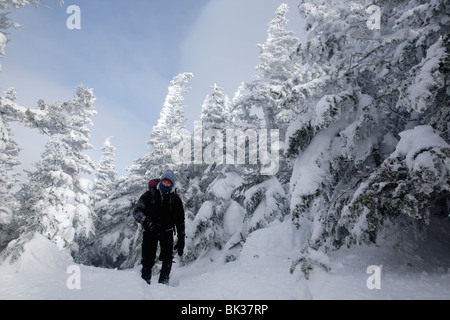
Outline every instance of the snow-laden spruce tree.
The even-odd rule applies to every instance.
[[[211,172],[215,168],[217,164],[214,158],[209,156],[206,164],[203,154],[208,145],[211,145],[206,152],[211,151],[211,147],[215,146],[214,142],[215,134],[223,135],[227,126],[229,125],[228,113],[229,105],[229,99],[223,92],[222,88],[214,84],[212,94],[207,95],[202,106],[201,121],[195,124],[191,147],[194,160],[191,165],[186,166],[186,170],[183,170],[181,179],[187,178],[185,193],[186,202],[185,207],[191,215],[196,213],[204,200],[205,193],[208,186],[214,178],[204,172]]]
[[[18,168],[21,163],[19,157],[20,150],[17,143],[13,140],[13,133],[8,121],[4,122],[0,120],[0,134],[4,137],[0,139],[0,252],[6,247],[7,243],[15,237],[15,232],[18,226],[15,217],[15,213],[20,205],[16,195],[17,190],[15,188],[19,181],[19,175]],[[15,90],[11,89],[6,94],[7,98],[12,101],[15,100]],[[5,120],[8,120],[8,114],[4,115]]]
[[[355,243],[375,243],[379,232],[388,221],[407,231],[422,229],[428,223],[430,211],[448,210],[443,204],[448,197],[448,148],[449,96],[446,87],[448,79],[448,28],[447,24],[449,4],[444,1],[420,1],[380,2],[375,6],[369,1],[332,1],[327,5],[321,0],[309,0],[299,6],[306,20],[308,41],[299,53],[303,64],[307,67],[301,74],[300,82],[294,89],[302,106],[298,119],[291,123],[287,136],[288,154],[294,162],[291,184],[291,212],[293,220],[304,236],[304,244],[300,257],[293,265],[293,271],[298,265],[306,276],[315,263],[327,268],[322,253]]]
[[[283,3],[277,9],[268,26],[266,42],[259,45],[260,51],[260,63],[256,68],[260,73],[256,80],[241,87],[233,100],[232,110],[234,119],[245,119],[241,124],[242,131],[249,129],[258,133],[257,142],[248,140],[249,156],[258,156],[257,165],[252,165],[251,159],[246,159],[246,164],[243,168],[243,174],[244,182],[239,191],[235,193],[235,198],[245,210],[245,220],[246,228],[244,235],[265,227],[274,221],[282,221],[288,212],[286,192],[290,174],[290,169],[285,160],[283,144],[288,125],[300,111],[293,89],[298,82],[299,71],[302,67],[297,52],[301,42],[292,31],[286,29],[289,6]],[[265,157],[271,159],[270,164],[277,163],[273,170],[268,170]],[[265,121],[258,121],[250,110],[262,115]]]
[[[151,178],[159,178],[163,171],[169,167],[177,169],[173,166],[171,152],[172,144],[177,138],[175,132],[182,131],[185,120],[183,113],[183,93],[187,90],[185,85],[192,77],[192,73],[182,73],[173,78],[170,84],[166,98],[161,110],[157,125],[152,128],[151,139],[146,143],[149,147],[148,152],[139,158],[127,169],[131,173],[127,176],[118,178],[109,197],[95,204],[95,212],[101,219],[97,220],[96,231],[96,236],[83,246],[77,260],[87,264],[110,268],[132,268],[139,262],[141,253],[142,234],[141,229],[132,216],[131,211],[141,195],[147,190],[147,184]]]
[[[237,127],[244,127],[253,129],[257,129],[261,127],[263,121],[260,116],[253,107],[253,102],[251,90],[247,85],[247,83],[241,83],[238,89],[235,93],[230,106],[230,114],[231,122]]]
[[[134,164],[128,169],[136,182],[140,184],[151,177],[159,177],[172,162],[172,149],[174,144],[178,143],[177,139],[180,137],[180,133],[185,126],[186,120],[183,113],[183,94],[188,90],[185,86],[189,80],[193,77],[193,73],[181,73],[173,78],[168,89],[168,92],[160,113],[160,117],[156,125],[152,128],[150,140],[147,142],[149,149],[147,153],[136,160]]]
[[[2,179],[5,179],[5,183],[2,183],[2,192],[7,192],[2,197],[1,221],[3,247],[11,240],[23,236],[18,241],[23,244],[27,237],[23,237],[24,233],[24,226],[29,222],[26,216],[18,209],[21,205],[20,197],[13,186],[16,182],[18,173],[17,168],[20,161],[18,159],[18,147],[13,139],[14,133],[11,129],[10,123],[17,122],[28,127],[37,129],[40,132],[50,136],[67,133],[68,114],[64,112],[59,103],[51,105],[47,105],[42,101],[38,101],[39,108],[35,109],[23,107],[15,102],[15,90],[11,88],[7,91],[5,95],[0,97],[0,122],[1,136],[0,151]],[[13,250],[16,256],[20,254],[20,250]],[[10,249],[5,256],[11,254]],[[11,246],[14,248],[20,248],[20,246]]]
[[[283,220],[281,209],[285,192],[277,178],[263,175],[262,170],[263,165],[258,162],[258,154],[261,161],[261,155],[259,147],[264,135],[259,135],[262,121],[254,111],[261,107],[260,91],[252,90],[253,86],[243,84],[230,103],[218,86],[213,86],[214,92],[206,98],[202,108],[201,120],[203,135],[203,158],[205,162],[202,176],[195,185],[201,197],[197,197],[200,201],[200,206],[193,219],[187,226],[188,234],[192,239],[188,244],[188,253],[187,260],[193,260],[199,256],[207,254],[212,258],[227,262],[237,259],[243,244],[249,233],[267,226],[275,220]]]
[[[299,71],[300,65],[296,54],[300,41],[291,30],[286,30],[286,26],[288,22],[286,16],[289,10],[289,6],[283,3],[276,11],[274,16],[269,24],[266,42],[259,45],[261,51],[260,56],[261,63],[255,68],[262,72],[258,80],[251,83],[250,87],[253,93],[253,100],[256,106],[262,109],[264,116],[266,128],[271,129],[279,129],[281,139],[284,140],[285,132],[288,124],[294,119],[297,114],[296,108],[288,103],[291,96],[292,89],[296,83],[296,76]]]
[[[343,207],[344,213],[339,222],[351,231],[346,243],[374,242],[378,231],[387,219],[394,220],[399,230],[415,231],[415,236],[423,236],[432,214],[446,216],[449,210],[450,198],[449,147],[450,95],[447,84],[449,80],[449,26],[444,21],[449,19],[450,4],[445,1],[431,1],[427,2],[403,1],[402,10],[387,3],[380,12],[385,16],[381,29],[382,40],[376,50],[382,53],[383,59],[373,59],[379,64],[370,70],[374,78],[370,86],[376,84],[379,89],[374,98],[374,104],[381,113],[380,117],[389,136],[382,143],[380,149],[386,150],[386,145],[391,153],[387,157],[383,157],[383,162],[356,190],[349,203]],[[369,190],[366,186],[367,182],[372,185]],[[371,221],[366,225],[361,225],[365,221]],[[395,143],[390,143],[394,135]],[[382,116],[387,113],[388,117]]]
[[[229,114],[230,103],[222,88],[214,84],[212,93],[207,95],[202,106],[201,122],[197,124],[199,132],[195,132],[194,138],[200,141],[194,141],[194,153],[201,151],[201,155],[196,153],[194,163],[190,167],[192,178],[189,182],[189,186],[186,193],[187,231],[187,248],[186,261],[191,261],[211,250],[221,250],[228,239],[224,233],[224,215],[231,199],[231,193],[239,184],[238,180],[227,185],[224,182],[231,173],[227,171],[230,167],[225,164],[225,139],[226,131],[231,125]],[[198,161],[201,156],[202,162]]]
[[[296,54],[299,41],[292,32],[285,29],[288,5],[281,5],[276,11],[274,17],[269,24],[267,41],[261,45],[261,64],[256,68],[262,72],[254,82],[242,84],[228,108],[223,106],[224,98],[215,86],[216,95],[208,96],[204,103],[201,117],[204,133],[210,131],[204,144],[204,155],[215,157],[213,164],[206,168],[198,183],[204,200],[201,205],[188,229],[192,234],[193,241],[187,244],[193,249],[189,251],[192,259],[202,254],[216,250],[222,250],[216,257],[225,261],[231,261],[237,258],[246,238],[251,232],[266,227],[275,220],[282,221],[287,214],[286,187],[279,181],[280,176],[285,184],[288,180],[288,169],[284,164],[268,174],[267,160],[274,160],[280,165],[280,135],[286,132],[287,125],[296,114],[297,110],[292,111],[293,100],[291,92],[300,66]],[[271,129],[278,133],[272,135]]]
[[[93,198],[94,205],[102,200],[107,199],[110,194],[111,194],[116,181],[117,172],[114,164],[114,160],[116,148],[111,144],[111,138],[113,137],[108,137],[105,141],[102,147],[102,152],[100,160],[96,168],[95,179],[95,183],[93,191]]]
[[[236,155],[232,151],[231,155],[235,162],[230,168],[241,180],[232,194],[232,200],[229,206],[225,217],[228,227],[225,228],[229,234],[232,229],[232,236],[224,248],[233,251],[227,255],[232,258],[238,257],[241,248],[247,236],[252,232],[268,226],[275,221],[282,221],[288,213],[287,207],[286,188],[281,179],[289,169],[285,165],[281,159],[279,140],[279,129],[273,129],[277,134],[273,136],[263,125],[264,121],[257,114],[263,114],[262,110],[255,108],[254,92],[248,89],[251,85],[241,86],[234,98],[231,107],[231,114],[232,124],[230,128],[234,133],[241,132],[235,140],[233,136],[227,133],[227,141],[231,139]],[[275,159],[279,166],[276,170],[268,170],[263,158],[265,152],[273,163]],[[241,152],[245,152],[244,161],[238,159]],[[227,158],[230,153],[227,146]]]
[[[96,113],[93,105],[95,100],[91,89],[78,85],[74,98],[66,102],[55,104],[52,109],[57,109],[66,114],[66,133],[52,135],[46,145],[40,161],[36,165],[36,171],[28,172],[28,176],[20,193],[20,199],[21,205],[19,218],[23,221],[23,226],[20,231],[20,238],[10,243],[5,254],[15,257],[20,253],[21,245],[36,232],[40,233],[57,244],[60,249],[68,249],[75,255],[80,245],[94,234],[93,215],[91,207],[88,187],[81,177],[82,173],[90,173],[94,165],[85,151],[93,147],[89,142],[89,125],[93,125],[90,117]]]
[[[0,153],[4,150],[9,140],[10,135],[12,135],[11,129],[8,124],[8,122],[19,121],[30,127],[41,127],[41,131],[46,125],[40,122],[43,120],[42,114],[36,114],[36,110],[23,108],[14,102],[16,94],[14,88],[9,88],[4,97],[0,97]],[[3,58],[6,52],[7,42],[9,41],[6,36],[8,33],[8,29],[12,28],[17,29],[21,27],[21,25],[10,20],[8,16],[9,12],[3,10],[21,8],[29,4],[36,6],[41,3],[41,0],[0,0],[0,27],[0,58]],[[50,122],[57,119],[48,119]],[[0,65],[0,72],[1,70],[1,63]]]
[[[223,89],[215,84],[212,87],[212,93],[206,97],[203,103],[202,107],[202,111],[200,119],[202,122],[204,130],[215,129],[223,131],[230,125],[230,120],[228,115],[230,106],[229,98],[223,93]]]
[[[10,130],[7,126],[5,122],[4,123],[3,118],[1,118],[0,121],[0,151],[4,151],[6,149],[6,145],[9,139],[9,134]]]
[[[299,71],[301,66],[297,52],[300,42],[293,32],[285,28],[288,22],[286,16],[289,9],[288,5],[282,4],[277,9],[268,25],[267,38],[265,42],[259,45],[260,51],[260,64],[255,68],[260,72],[256,80],[242,85],[233,100],[231,109],[232,113],[233,123],[236,127],[245,131],[250,129],[258,132],[257,142],[248,141],[247,147],[251,148],[253,155],[258,157],[258,161],[255,166],[247,156],[244,170],[246,185],[242,190],[251,188],[259,183],[264,183],[260,186],[265,185],[265,180],[272,177],[260,175],[264,171],[270,171],[270,167],[265,162],[271,163],[270,159],[276,160],[277,166],[270,175],[275,175],[282,185],[288,184],[291,170],[286,162],[283,150],[285,149],[284,142],[288,125],[296,116],[299,112],[299,106],[293,89],[298,82]],[[257,200],[256,195],[265,192],[259,192],[252,195],[253,200],[246,200],[248,211],[247,213],[250,217],[264,197]],[[261,151],[263,143],[267,144],[268,160]],[[274,215],[273,209],[267,209],[269,217]],[[277,130],[278,136],[272,136],[272,130]],[[267,137],[260,129],[267,130]],[[258,117],[263,116],[263,120]]]
[[[201,132],[196,132],[194,139],[199,135],[203,138],[201,142],[203,159],[202,163],[193,163],[191,171],[197,174],[190,182],[186,195],[186,207],[188,215],[187,228],[187,251],[184,261],[189,262],[206,255],[211,259],[228,262],[236,260],[248,234],[253,231],[267,225],[264,221],[264,212],[272,213],[261,205],[258,215],[253,215],[255,210],[250,203],[257,198],[256,194],[259,194],[261,202],[265,202],[266,192],[268,185],[264,191],[253,188],[254,184],[263,180],[257,170],[259,166],[255,164],[249,165],[249,159],[255,155],[251,152],[256,152],[257,134],[255,123],[258,123],[257,118],[252,116],[245,107],[251,105],[243,96],[235,98],[233,106],[220,87],[214,85],[212,93],[207,96],[202,106],[201,123]]]
[[[18,205],[18,201],[16,200],[14,187],[19,182],[18,178],[19,174],[17,169],[21,163],[19,157],[20,150],[17,143],[13,139],[13,133],[8,121],[9,115],[7,114],[2,115],[7,122],[2,122],[2,130],[3,134],[2,144],[0,147],[0,210],[13,211],[17,209]],[[5,97],[11,101],[15,101],[15,90],[9,89]]]
[[[53,106],[47,107],[43,102],[39,102],[39,109],[29,109],[17,104],[15,101],[16,91],[11,87],[0,99],[0,191],[1,195],[0,206],[0,226],[2,235],[0,241],[0,251],[6,246],[9,241],[18,237],[21,232],[21,228],[26,221],[23,221],[19,210],[20,202],[17,194],[18,179],[20,172],[18,171],[20,163],[19,156],[20,148],[14,140],[14,133],[10,123],[17,122],[28,127],[38,129],[41,133],[45,133],[51,135],[64,133],[66,128],[66,115],[62,114],[57,106]]]
[[[67,115],[63,113],[59,104],[48,106],[42,101],[39,102],[39,109],[29,109],[15,103],[16,91],[11,87],[4,95],[0,97],[0,179],[1,184],[0,189],[1,197],[0,204],[2,219],[2,230],[9,229],[8,233],[17,235],[17,230],[20,225],[18,208],[20,204],[16,195],[18,178],[20,174],[18,170],[20,163],[19,155],[20,149],[14,139],[14,133],[10,124],[16,122],[31,128],[36,128],[42,133],[49,135],[61,134],[66,132]],[[10,225],[5,225],[8,220]]]

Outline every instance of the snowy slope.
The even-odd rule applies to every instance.
[[[25,250],[20,259],[12,264],[7,263],[0,266],[0,299],[147,299],[170,300],[229,300],[244,299],[248,300],[337,299],[450,299],[450,234],[443,224],[450,222],[446,219],[432,221],[430,237],[427,241],[420,243],[412,243],[400,254],[386,244],[392,242],[390,232],[385,232],[384,239],[380,239],[379,246],[365,247],[355,247],[330,254],[331,271],[327,273],[318,270],[312,273],[311,279],[307,281],[289,273],[290,264],[298,255],[295,249],[299,239],[290,221],[273,223],[270,227],[254,232],[248,239],[238,260],[227,264],[221,263],[220,252],[212,253],[185,267],[178,267],[175,263],[169,287],[153,283],[150,287],[141,280],[138,269],[121,271],[104,269],[74,264],[71,258],[44,237],[38,235],[25,246]],[[381,265],[381,289],[369,290],[366,283],[371,274],[365,273],[370,265]],[[68,289],[74,286],[74,270],[79,268],[80,289]]]

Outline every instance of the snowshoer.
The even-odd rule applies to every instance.
[[[158,241],[160,245],[160,251],[159,260],[162,261],[162,266],[159,279],[159,283],[168,284],[170,272],[172,267],[173,254],[173,250],[177,250],[179,255],[182,256],[185,243],[185,221],[183,205],[181,199],[175,191],[175,175],[172,170],[168,170],[158,179],[154,179],[149,182],[149,190],[141,196],[133,211],[134,218],[143,226],[142,263],[141,277],[150,284],[152,273],[152,269],[155,263]],[[176,231],[178,240],[174,248],[174,231]]]

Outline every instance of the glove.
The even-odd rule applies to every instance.
[[[174,248],[174,250],[178,250],[178,255],[181,256],[183,255],[184,247],[185,247],[185,243],[184,234],[182,237],[180,234],[180,238],[179,236],[177,243]]]
[[[155,223],[151,221],[147,218],[146,218],[143,223],[144,230],[148,232],[156,233],[161,232],[162,228],[162,227],[159,223]]]

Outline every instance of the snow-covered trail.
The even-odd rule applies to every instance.
[[[330,255],[331,272],[327,273],[318,270],[313,273],[310,280],[299,279],[297,274],[292,275],[288,272],[292,262],[298,255],[296,248],[298,237],[289,222],[275,224],[268,228],[254,232],[248,239],[242,250],[239,260],[225,264],[214,258],[214,254],[210,254],[188,266],[182,267],[174,265],[169,286],[161,285],[156,283],[149,286],[140,278],[139,269],[118,271],[74,264],[70,257],[42,236],[38,236],[26,245],[25,251],[19,260],[12,264],[4,264],[0,266],[0,299],[86,299],[191,300],[277,300],[314,299],[450,299],[450,247],[448,230],[436,223],[432,227],[443,232],[438,236],[430,237],[428,241],[419,245],[411,243],[404,253],[399,253],[383,243],[391,242],[387,234],[380,242],[380,246],[350,248],[341,250]],[[366,271],[370,265],[381,266],[380,289],[368,289],[367,282],[372,275]],[[79,283],[73,280],[79,275]],[[78,284],[80,288],[70,289]]]

